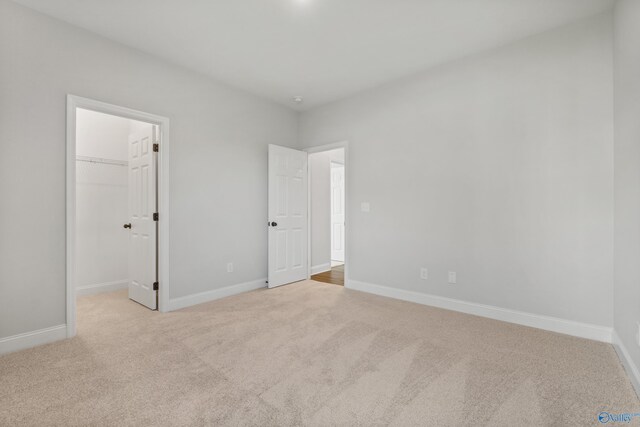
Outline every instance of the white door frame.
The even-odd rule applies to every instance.
[[[341,148],[344,148],[344,160],[345,172],[344,176],[345,220],[345,232],[344,247],[345,251],[344,262],[344,284],[345,288],[350,287],[349,282],[349,263],[348,259],[349,225],[349,190],[348,185],[349,181],[350,169],[348,165],[349,159],[349,145],[348,141],[342,141],[323,145],[304,148],[303,150],[310,154],[328,151]],[[308,280],[311,276],[311,199],[312,195],[311,190],[311,162],[309,162],[308,173],[308,262]]]
[[[68,338],[76,336],[76,279],[75,275],[76,257],[76,109],[80,108],[150,123],[159,126],[160,147],[158,161],[158,180],[157,184],[159,221],[158,242],[158,280],[160,285],[158,292],[158,311],[167,312],[169,308],[169,155],[169,119],[164,117],[83,97],[67,94],[66,124],[66,321]]]

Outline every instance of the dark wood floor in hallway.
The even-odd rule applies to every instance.
[[[311,276],[311,280],[343,286],[344,286],[344,264],[338,266],[332,267],[332,269],[328,271],[316,274]]]

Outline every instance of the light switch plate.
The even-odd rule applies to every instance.
[[[361,211],[364,212],[370,212],[370,203],[368,202],[362,202],[361,205]]]

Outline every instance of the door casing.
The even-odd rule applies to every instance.
[[[170,145],[169,118],[149,113],[74,95],[67,94],[66,123],[66,317],[67,337],[70,338],[76,335],[76,280],[75,276],[76,256],[75,240],[76,236],[76,109],[80,108],[145,122],[157,125],[159,130],[160,146],[158,154],[158,176],[157,180],[159,221],[158,226],[158,280],[159,284],[158,297],[158,311],[165,312],[169,310],[169,184],[169,161]]]

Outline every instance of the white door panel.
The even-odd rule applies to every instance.
[[[344,165],[332,162],[331,165],[331,260],[334,261],[344,262],[344,256],[345,238],[344,234],[345,224],[345,199],[344,178],[345,170]]]
[[[153,144],[155,140],[156,126],[150,126],[143,130],[129,135],[129,198],[130,220],[129,269],[130,273],[129,298],[152,309],[157,309],[157,291],[153,289],[157,271],[156,267],[157,259],[156,255],[157,223],[153,217],[157,209],[156,176],[156,161],[153,150]]]
[[[308,275],[307,250],[307,196],[308,192],[307,181],[307,153],[305,152],[275,145],[269,145],[269,151],[268,210],[269,214],[268,223],[268,284],[270,288],[293,282],[306,279]]]

